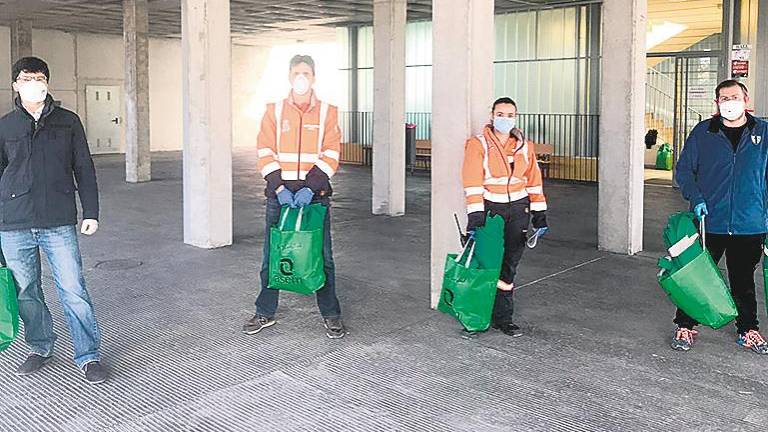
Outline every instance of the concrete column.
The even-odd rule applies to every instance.
[[[182,20],[183,104],[184,108],[183,129],[183,192],[184,236],[185,243],[204,248],[220,247],[232,244],[232,135],[230,2],[226,0],[182,0]]]
[[[123,24],[125,59],[125,92],[126,114],[125,124],[126,128],[126,181],[132,183],[144,182],[151,180],[150,133],[149,92],[148,20],[148,9],[147,0],[123,0]]]
[[[764,84],[768,82],[768,0],[759,0],[758,9],[756,42],[753,53],[754,71],[754,82],[759,84],[755,85],[751,90],[754,98],[753,105],[757,115],[763,117],[768,115],[768,85]]]
[[[447,253],[459,251],[460,245],[453,216],[454,212],[466,221],[466,210],[461,173],[465,142],[470,136],[480,133],[484,125],[488,122],[493,95],[493,64],[495,49],[494,24],[494,0],[433,0],[433,109],[431,170],[431,305],[436,307],[442,282],[444,260]]]
[[[614,0],[603,3],[603,36],[600,90],[601,113],[599,126],[600,146],[598,224],[598,243],[601,250],[624,254],[634,254],[642,250],[644,159],[644,110],[646,67],[646,50],[645,46],[647,11],[647,0]]]
[[[10,26],[10,43],[11,63],[15,63],[20,58],[32,55],[32,33],[31,22],[26,20],[14,20]]]
[[[372,212],[376,215],[399,216],[405,213],[405,41],[407,4],[406,0],[374,0],[374,118]]]

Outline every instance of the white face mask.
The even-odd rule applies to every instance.
[[[31,80],[18,86],[18,91],[22,101],[30,103],[37,103],[42,102],[46,99],[48,88],[47,84],[36,80]]]
[[[744,101],[732,100],[730,101],[722,102],[719,106],[720,113],[722,117],[730,121],[738,120],[744,114],[746,106]]]
[[[309,81],[307,77],[303,75],[299,75],[293,80],[292,86],[294,93],[301,96],[305,94],[309,91],[310,85]]]

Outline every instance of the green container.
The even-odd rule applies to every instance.
[[[270,229],[269,288],[274,289],[294,292],[306,295],[313,294],[325,285],[325,277],[323,252],[324,220],[327,210],[322,204],[313,204],[306,207],[295,209],[286,206],[282,208],[279,225]]]
[[[656,169],[665,170],[672,170],[673,166],[673,156],[671,146],[667,143],[663,143],[659,148],[657,152],[656,165],[655,164]]]
[[[18,335],[19,325],[17,294],[16,286],[11,271],[6,267],[0,267],[0,352],[8,348]]]
[[[504,221],[500,216],[486,217],[486,225],[477,230],[473,240],[469,241],[460,255],[450,254],[446,257],[443,284],[437,310],[455,317],[468,331],[486,331],[490,326],[498,279],[504,252]]]

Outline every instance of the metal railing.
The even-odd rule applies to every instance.
[[[544,161],[540,165],[545,178],[593,182],[598,180],[599,142],[599,115],[579,114],[518,114],[518,125],[524,132],[529,140],[539,146],[537,153],[544,156]],[[546,154],[547,147],[551,147],[551,155]]]
[[[550,178],[581,181],[597,181],[598,169],[599,135],[598,127],[599,115],[571,114],[518,114],[518,124],[528,138],[539,146],[537,152],[544,157],[541,165],[544,176]],[[369,112],[340,112],[340,126],[342,130],[342,144],[341,159],[342,163],[365,165],[370,166],[372,162],[373,128],[373,114]],[[416,168],[429,169],[431,152],[431,113],[406,113],[406,122],[416,124],[417,155],[416,160]]]

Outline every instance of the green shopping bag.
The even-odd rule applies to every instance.
[[[501,268],[504,252],[504,220],[500,215],[486,216],[485,226],[477,229],[474,236],[476,247],[473,258],[476,260],[479,268],[490,269]]]
[[[670,145],[667,143],[663,143],[659,148],[657,152],[656,164],[655,165],[656,169],[665,170],[672,170],[673,166],[673,154]]]
[[[660,285],[665,290],[671,301],[693,319],[704,325],[717,329],[735,319],[738,314],[729,289],[718,267],[711,257],[705,246],[705,228],[703,217],[700,223],[701,239],[701,246],[696,242],[684,249],[679,246],[679,242],[685,239],[665,237],[665,243],[669,249],[670,256],[660,258],[658,264],[660,268],[657,278]],[[673,224],[695,217],[691,212],[683,212],[670,217],[665,234],[675,232],[682,233],[686,230],[675,228]],[[692,248],[700,252],[691,255],[687,250]],[[681,256],[687,256],[686,261],[680,260]]]
[[[8,348],[18,335],[19,323],[16,286],[11,271],[6,267],[0,267],[0,352]]]
[[[461,254],[450,254],[446,257],[443,283],[437,310],[455,317],[468,331],[484,331],[489,328],[495,299],[496,288],[501,268],[491,269],[477,268],[477,263],[473,258],[476,242],[470,239]]]
[[[288,207],[282,207],[279,225],[270,229],[269,288],[294,292],[306,295],[312,294],[322,288],[325,284],[323,249],[324,221],[327,210],[322,204],[313,204],[306,207],[296,209]]]

